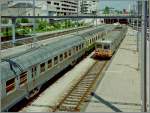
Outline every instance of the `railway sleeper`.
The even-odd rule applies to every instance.
[[[79,88],[74,90],[73,93],[74,91],[77,92],[84,92],[89,89],[87,88],[83,87],[85,88]]]
[[[75,105],[73,105],[69,104],[71,105],[65,104],[63,104],[58,108],[62,109],[60,108],[68,109],[66,108],[73,109],[77,106]]]
[[[90,85],[86,85],[83,87],[79,89],[83,89],[87,90],[88,89]]]
[[[75,107],[71,106],[61,106],[59,109],[59,111],[65,111],[63,112],[68,111],[74,111],[76,107],[74,106]]]
[[[92,79],[93,77],[94,79],[97,74],[91,75],[87,74],[87,76],[85,76],[85,80],[87,78],[91,79],[90,78]]]
[[[75,102],[79,102],[80,99],[76,98],[67,98],[66,101]]]
[[[80,91],[84,91],[88,90],[89,87],[84,87],[77,89],[77,92],[79,90]]]
[[[63,104],[76,105],[77,105],[79,101],[66,101],[66,99],[63,103]]]
[[[77,98],[81,97],[81,94],[73,93],[68,97],[70,98],[72,98],[79,97]]]
[[[95,72],[94,73],[91,72],[86,75],[90,76],[98,74]]]
[[[79,90],[75,90],[75,92],[80,93],[80,94],[86,92],[87,90],[88,89],[81,90],[83,89],[77,89]]]
[[[72,99],[75,98],[81,98],[82,97],[81,93],[80,95],[72,94],[67,97]]]
[[[71,101],[76,102],[80,100],[81,100],[82,97],[75,97],[71,98],[68,98],[64,101]]]
[[[94,79],[96,77],[92,75],[92,77],[90,74],[89,76],[85,76],[84,80],[85,79]]]
[[[82,81],[81,84],[85,84],[86,86],[90,86],[93,82],[94,81],[96,80],[94,79],[92,80],[86,81]]]
[[[93,82],[91,81],[83,81],[79,84],[84,84],[89,85]]]

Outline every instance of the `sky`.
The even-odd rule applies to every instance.
[[[106,5],[107,6],[112,7],[118,10],[127,9],[128,11],[129,8],[129,4],[131,4],[131,6],[136,3],[135,2],[134,0],[100,0],[100,10],[104,9]]]

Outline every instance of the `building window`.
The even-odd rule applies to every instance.
[[[49,1],[46,2],[49,4],[51,4],[51,2]]]
[[[54,65],[57,65],[58,63],[58,56],[54,57]]]
[[[52,66],[52,62],[51,58],[48,62],[48,68],[51,68]]]
[[[59,5],[59,3],[54,2],[54,5]]]
[[[63,54],[60,54],[60,61],[63,61]]]
[[[20,74],[20,85],[25,85],[27,82],[27,72],[24,72]]]
[[[41,73],[45,71],[45,63],[41,63],[43,64],[40,64],[40,71]]]
[[[15,88],[15,78],[11,79],[6,82],[6,93],[8,93],[14,90]]]
[[[66,51],[64,54],[64,58],[67,58],[68,56]]]

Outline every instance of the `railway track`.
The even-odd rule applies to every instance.
[[[96,61],[88,72],[83,76],[82,77],[64,96],[61,100],[58,105],[57,105],[53,108],[53,112],[57,112],[61,111],[68,112],[77,112],[81,111],[82,107],[84,104],[84,102],[86,102],[90,96],[92,91],[95,89],[96,85],[96,83],[97,83],[100,76],[100,72],[101,73],[108,62],[109,61]]]
[[[90,28],[91,28],[91,26],[88,26],[80,28],[76,29],[73,29],[65,31],[52,33],[53,34],[48,34],[41,36],[36,36],[36,40],[38,41],[48,39],[50,38],[59,36],[64,35],[75,32],[78,30],[84,30]],[[14,45],[13,46],[12,41],[8,41],[4,42],[1,43],[1,48],[2,50],[5,49],[11,48],[15,46],[18,46],[31,43],[33,42],[33,37],[27,37],[29,38],[16,39],[16,45]]]

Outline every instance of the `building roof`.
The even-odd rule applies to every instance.
[[[34,7],[33,4],[29,3],[17,3],[8,7],[11,8],[33,8]],[[36,8],[37,8],[37,7],[36,6]]]

